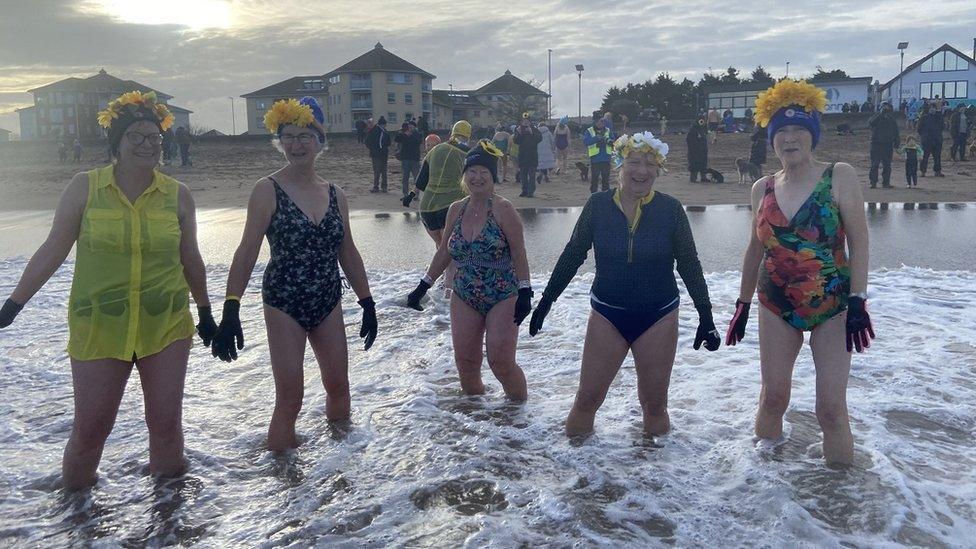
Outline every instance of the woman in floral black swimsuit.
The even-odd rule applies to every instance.
[[[213,343],[213,354],[227,361],[237,358],[236,349],[243,348],[243,335],[239,317],[240,301],[258,256],[263,238],[267,236],[271,249],[271,258],[263,277],[262,292],[270,355],[276,390],[275,408],[270,424],[267,444],[271,451],[281,451],[298,446],[295,423],[302,404],[304,384],[303,371],[306,340],[310,343],[319,364],[326,393],[326,414],[329,420],[346,420],[350,414],[347,345],[341,305],[340,265],[364,310],[360,336],[365,338],[365,349],[370,347],[376,335],[377,321],[363,262],[351,236],[346,198],[341,190],[315,173],[315,160],[325,147],[322,110],[312,97],[276,102],[265,117],[265,123],[288,162],[286,166],[258,182],[251,195],[244,232],[229,273],[223,319]]]

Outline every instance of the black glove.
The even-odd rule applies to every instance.
[[[404,207],[405,207],[409,208],[412,201],[416,198],[416,194],[415,191],[411,191],[408,195],[404,196],[401,201]]]
[[[196,330],[205,346],[209,347],[218,329],[211,312],[211,306],[198,306],[198,318],[199,322],[196,326]]]
[[[538,303],[530,321],[530,325],[529,330],[530,336],[534,336],[541,330],[546,316],[549,312],[553,301],[544,295]]]
[[[697,351],[703,344],[708,351],[715,351],[721,346],[721,338],[710,315],[706,317],[700,317],[699,325],[696,332],[696,336],[694,341],[693,348]]]
[[[363,309],[362,323],[360,333],[360,337],[365,339],[364,350],[368,350],[372,345],[376,337],[378,329],[378,324],[375,309],[375,302],[371,296],[360,300],[357,302]]]
[[[515,324],[520,325],[525,318],[531,311],[531,300],[534,294],[530,288],[520,288],[518,291],[518,295],[515,307],[514,316],[514,320]]]
[[[855,349],[859,353],[870,347],[870,340],[876,338],[869,315],[865,308],[866,303],[864,299],[859,297],[849,296],[846,324],[846,343],[847,351],[850,352]]]
[[[421,280],[416,289],[408,295],[407,302],[408,306],[418,311],[424,311],[423,307],[420,305],[420,301],[430,288],[430,284],[423,280]]]
[[[744,334],[749,315],[750,303],[737,300],[734,314],[730,322],[725,341],[725,346],[734,346],[744,338]]]
[[[230,299],[224,301],[221,322],[212,340],[212,355],[226,362],[230,362],[237,359],[237,350],[243,349],[244,343],[243,333],[239,317],[240,301]]]
[[[0,309],[0,328],[5,328],[11,324],[22,309],[23,305],[19,304],[8,298]]]

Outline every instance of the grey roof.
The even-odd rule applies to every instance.
[[[175,112],[180,112],[191,113],[194,111],[171,104],[167,104],[167,107],[170,111]]]
[[[815,81],[809,80],[807,81],[813,84],[819,86],[830,84],[861,84],[870,85],[873,81],[873,77],[850,77],[852,78],[842,79],[821,80]]]
[[[433,101],[443,105],[449,105],[453,107],[464,108],[486,108],[486,105],[474,96],[475,91],[461,90],[435,90],[433,92]]]
[[[310,92],[321,91],[325,90],[312,90],[304,89],[303,85],[306,80],[313,79],[325,80],[322,75],[312,75],[310,76],[296,76],[255,91],[240,95],[244,98],[255,97],[272,97],[293,96],[306,95]]]
[[[31,93],[44,92],[61,90],[68,91],[79,91],[121,93],[132,91],[138,91],[142,92],[155,91],[160,100],[168,102],[173,96],[154,89],[132,80],[124,80],[109,74],[103,69],[91,77],[83,78],[71,77],[35,88],[27,91]]]
[[[371,72],[376,71],[418,73],[430,78],[436,78],[433,74],[425,71],[396,55],[386,50],[381,43],[377,43],[373,49],[326,74],[326,78],[342,73],[355,72]]]
[[[12,133],[12,131],[11,130],[3,129],[5,128],[0,128],[0,132],[7,133]]]
[[[513,75],[510,70],[506,70],[503,75],[491,81],[475,91],[475,93],[482,94],[510,94],[527,96],[530,95],[540,95],[548,97],[546,93],[533,86],[527,82]]]
[[[943,44],[943,45],[929,53],[907,67],[901,72],[886,83],[881,86],[881,90],[887,89],[889,87],[901,77],[915,69],[927,60],[936,54],[943,51],[950,51],[966,60],[971,64],[976,64],[976,59],[968,55],[946,43]]]

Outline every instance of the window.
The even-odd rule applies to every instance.
[[[966,99],[968,96],[968,82],[964,80],[960,81],[938,82],[927,82],[919,84],[919,95],[921,98],[932,99],[937,95],[945,99]]]
[[[396,96],[395,92],[388,92],[387,95],[387,99],[389,104],[395,104],[396,102]]]
[[[963,58],[951,51],[940,51],[924,61],[920,68],[921,72],[931,72],[948,71],[967,70],[969,63]]]
[[[476,109],[476,110],[473,111],[473,117],[476,118],[480,117],[481,113],[481,111]]]
[[[263,115],[258,115],[255,120],[256,126],[260,132],[260,129],[264,128],[264,120]]]
[[[392,84],[412,84],[413,80],[413,75],[405,73],[393,72],[395,73],[387,73],[387,83]]]
[[[49,110],[50,121],[53,123],[60,123],[63,121],[62,110],[61,108],[53,108]]]
[[[412,93],[405,93],[404,96],[404,100],[407,105],[413,104],[412,97]]]
[[[75,113],[74,111],[74,107],[66,107],[66,115],[69,117],[74,117]]]
[[[74,135],[75,133],[75,128],[72,124],[72,126],[68,126],[68,134],[70,135]]]
[[[260,99],[256,101],[256,108],[259,110],[266,110],[268,107],[268,101],[266,100]]]
[[[414,118],[414,116],[412,112],[407,112],[406,114],[405,112],[404,119],[406,121],[408,121]]]
[[[316,90],[325,88],[325,84],[323,80],[319,79],[305,79],[303,83],[302,89],[307,90]]]
[[[920,83],[919,97],[925,99],[932,98],[931,91],[931,83]]]
[[[397,113],[393,112],[388,112],[387,115],[387,119],[388,123],[392,124],[396,124],[397,122]]]
[[[340,82],[340,75],[336,75],[331,77],[328,79],[329,84],[339,84]]]

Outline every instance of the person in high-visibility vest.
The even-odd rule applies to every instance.
[[[583,135],[583,140],[590,162],[590,190],[593,194],[599,190],[607,190],[609,186],[610,164],[611,157],[610,152],[614,137],[612,131],[606,127],[605,118],[595,119],[594,125],[587,129]],[[598,179],[601,183],[600,189],[596,188]]]

